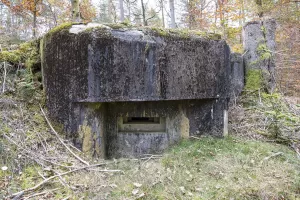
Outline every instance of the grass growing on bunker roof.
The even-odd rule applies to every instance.
[[[153,34],[157,36],[170,38],[174,38],[187,39],[195,37],[199,37],[207,39],[218,40],[222,39],[221,38],[221,35],[218,34],[201,31],[192,30],[186,29],[168,29],[156,27],[147,27],[142,30],[150,31]]]

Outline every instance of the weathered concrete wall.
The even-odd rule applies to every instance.
[[[77,135],[73,135],[77,144],[82,148],[83,152],[89,155],[108,158],[127,157],[135,156],[143,154],[151,154],[160,153],[171,145],[177,143],[182,138],[187,138],[190,136],[213,135],[211,136],[222,137],[225,125],[224,122],[224,111],[227,110],[227,102],[224,102],[219,99],[213,99],[209,100],[183,100],[161,101],[139,102],[96,103],[76,103],[74,106],[74,113],[70,117],[70,121],[76,129]],[[142,117],[162,117],[166,119],[166,130],[162,132],[120,132],[118,129],[118,123],[117,121],[119,117],[129,117],[127,116]]]
[[[59,31],[44,39],[44,56],[43,65],[44,83],[46,90],[48,107],[51,114],[57,118],[66,119],[70,108],[68,102],[104,102],[127,101],[171,100],[182,99],[198,99],[226,97],[228,86],[229,49],[224,41],[198,38],[158,37],[142,31],[131,30],[129,31],[111,30],[104,28],[99,28],[92,31],[84,31],[77,34],[72,34],[67,30]]]
[[[116,157],[159,152],[171,144],[175,143],[182,137],[205,134],[219,136],[223,135],[225,119],[224,115],[233,85],[230,79],[232,72],[234,77],[241,74],[240,71],[236,71],[230,62],[230,51],[225,41],[207,39],[197,36],[181,36],[177,34],[161,35],[148,29],[144,30],[116,30],[101,26],[91,29],[84,25],[75,25],[70,29],[62,29],[53,33],[46,35],[42,43],[42,54],[43,80],[47,97],[47,106],[51,118],[63,124],[67,133],[75,139],[85,152],[102,157]],[[141,117],[165,117],[167,126],[166,133],[118,133],[117,126],[117,119],[122,116]],[[231,63],[240,63],[238,59]]]
[[[276,21],[271,19],[264,21],[256,21],[250,22],[243,27],[243,42],[245,53],[244,59],[246,70],[247,71],[254,69],[258,69],[262,70],[263,79],[266,84],[266,90],[273,91],[275,87],[275,65],[274,54],[276,47],[275,37],[276,29]]]
[[[177,142],[182,138],[191,136],[192,135],[212,135],[220,137],[223,136],[224,120],[223,112],[226,108],[224,103],[216,99],[210,100],[190,100],[147,102],[108,103],[107,106],[107,116],[106,123],[107,143],[106,148],[108,157],[120,157],[143,154],[160,153],[169,146]],[[130,133],[118,132],[117,127],[117,118],[126,116],[145,117],[166,117],[166,132],[152,133]]]
[[[241,93],[244,87],[245,79],[244,81],[245,76],[245,72],[243,58],[241,54],[236,53],[232,53],[230,56],[230,60],[231,66],[230,64],[231,69],[230,78],[231,83],[231,87],[230,91],[231,99],[238,97]]]
[[[82,151],[86,154],[92,156],[106,158],[106,149],[105,145],[106,141],[105,126],[106,114],[107,110],[105,104],[99,103],[75,103],[72,107],[73,111],[69,118],[68,122],[72,124],[73,130],[71,137],[73,137],[76,145],[81,147]]]

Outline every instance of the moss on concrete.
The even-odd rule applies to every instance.
[[[152,32],[153,33],[158,36],[165,37],[170,36],[169,30],[167,29],[159,28],[155,27],[151,27],[150,29]]]
[[[132,28],[133,26],[127,23],[105,23],[104,25],[109,27],[113,29],[121,29]]]
[[[93,142],[94,144],[93,137],[92,128],[89,126],[88,126],[86,121],[80,126],[79,131],[79,137],[82,141],[82,150],[86,155],[91,156],[93,155],[93,151],[92,153],[94,147]]]
[[[187,138],[185,139],[189,138],[189,127],[190,127],[189,123],[189,119],[183,114],[182,114],[180,123],[180,127],[181,137],[183,138]]]
[[[94,32],[92,33],[97,33],[97,36],[101,36],[99,37],[106,39],[111,39],[112,37],[111,31],[109,30],[110,29],[104,26],[96,26],[98,27],[94,27],[88,28],[85,30],[79,33],[80,34],[86,34],[90,33]]]
[[[271,58],[272,57],[272,53],[268,48],[266,44],[267,43],[261,43],[263,44],[259,44],[257,48],[257,52],[260,57],[260,60],[267,60]]]
[[[218,40],[222,39],[221,38],[221,35],[217,34],[200,31],[184,29],[167,29],[154,27],[150,27],[150,32],[156,35],[157,36],[173,38],[188,39],[194,37],[199,37],[207,39]],[[143,28],[145,29],[140,29],[143,30],[147,30],[147,28]]]
[[[102,104],[103,103],[97,102],[93,102],[95,103],[87,103],[86,105],[90,108],[94,110],[100,109],[100,108]]]
[[[263,83],[262,71],[259,69],[249,69],[246,74],[246,80],[245,89],[248,90],[257,90],[261,88]]]
[[[82,32],[86,32],[99,31],[104,31],[104,33],[108,33],[109,32],[107,28],[104,27],[110,27],[111,29],[118,30],[118,29],[123,30],[139,30],[145,32],[143,33],[148,33],[152,34],[156,36],[171,38],[188,39],[194,37],[201,37],[206,39],[219,40],[222,38],[219,34],[209,33],[201,31],[190,30],[186,29],[168,29],[157,27],[135,27],[128,23],[107,23],[102,26],[99,23],[99,27],[94,27],[88,28]],[[61,25],[54,28],[48,32],[45,36],[46,37],[50,37],[54,34],[63,30],[67,30],[71,28],[74,23],[65,23]],[[107,34],[110,35],[112,34]]]
[[[74,23],[68,22],[66,23],[64,23],[60,25],[55,27],[48,32],[45,36],[46,38],[50,37],[54,34],[63,30],[69,30],[72,26],[73,24],[74,26]]]

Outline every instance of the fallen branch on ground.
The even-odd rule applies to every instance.
[[[24,198],[24,200],[25,200],[38,196],[50,193],[51,192],[53,192],[58,190],[61,188],[56,188],[51,190],[50,190],[38,193],[36,193]]]
[[[16,142],[11,138],[5,134],[2,135],[8,140],[8,141],[17,146],[17,148],[21,149],[26,152],[19,152],[23,155],[34,161],[39,164],[40,164],[39,160],[40,160],[53,164],[51,165],[56,165],[60,167],[66,168],[68,169],[73,168],[75,167],[71,166],[62,165],[58,163],[56,163],[44,158],[40,155],[37,155],[35,154],[31,151],[17,144],[17,142]]]
[[[58,139],[71,154],[80,161],[85,164],[89,166],[89,163],[86,161],[85,161],[73,152],[64,142],[59,136],[58,134],[53,127],[47,117],[44,111],[41,106],[40,104],[40,107],[41,111],[49,126],[55,135]]]
[[[29,192],[36,190],[51,180],[53,180],[53,179],[67,175],[71,173],[90,168],[102,166],[108,164],[106,163],[100,163],[98,164],[86,166],[79,168],[66,172],[52,176],[44,180],[38,184],[31,188],[26,189],[19,192],[13,194],[7,197],[8,199],[18,196],[23,195]],[[112,171],[110,172],[121,171],[119,170],[105,170],[105,172]]]
[[[274,157],[279,156],[285,154],[282,152],[278,152],[276,153],[275,153],[269,156],[264,158],[261,162],[267,161],[268,160]]]
[[[194,136],[190,136],[190,138],[200,140],[202,139],[199,137]]]

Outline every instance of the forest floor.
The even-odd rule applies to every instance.
[[[63,139],[63,135],[56,135],[50,128],[38,104],[25,104],[11,96],[0,96],[0,199],[121,199],[300,199],[300,158],[292,147],[287,145],[279,144],[257,134],[249,135],[234,134],[233,130],[229,136],[222,139],[204,137],[185,140],[167,151],[162,155],[145,155],[140,158],[131,159],[103,160],[97,160],[89,158],[72,146],[70,141]]]

